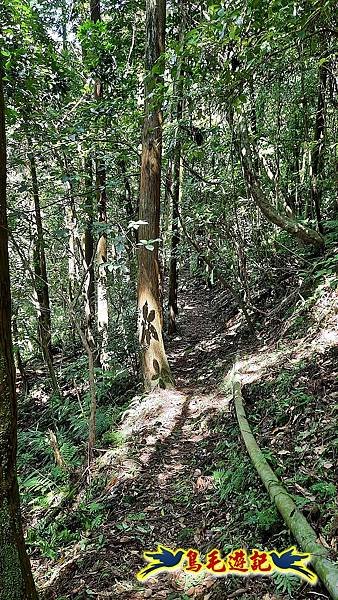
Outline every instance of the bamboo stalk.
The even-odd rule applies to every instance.
[[[280,482],[264,457],[252,433],[250,426],[246,417],[241,390],[240,377],[234,366],[232,382],[233,395],[237,419],[244,442],[250,457],[264,485],[282,517],[300,546],[303,552],[312,554],[311,562],[317,574],[333,600],[338,600],[338,566],[328,560],[329,552],[317,541],[317,534],[297,507],[290,495]]]

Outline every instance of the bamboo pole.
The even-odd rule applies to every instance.
[[[299,544],[303,552],[311,554],[311,562],[317,574],[333,600],[338,600],[338,566],[328,560],[329,552],[317,541],[317,534],[297,507],[290,495],[280,482],[264,457],[252,433],[250,426],[246,417],[241,390],[240,376],[236,371],[236,366],[234,366],[232,382],[233,395],[237,419],[244,442],[250,457],[262,481],[270,496],[291,532]]]

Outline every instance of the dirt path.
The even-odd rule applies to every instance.
[[[245,599],[280,600],[289,596],[275,594],[275,584],[271,578],[241,579],[237,577],[219,578],[202,574],[189,575],[183,572],[163,573],[140,584],[134,574],[144,566],[143,551],[153,551],[159,543],[174,548],[197,548],[203,555],[213,548],[230,549],[235,542],[245,546],[248,541],[238,529],[238,511],[249,513],[248,506],[238,506],[230,494],[224,501],[216,487],[215,471],[227,465],[229,449],[241,458],[235,467],[245,460],[244,469],[255,494],[260,483],[256,475],[250,480],[250,462],[241,448],[229,394],[220,392],[223,375],[231,368],[239,344],[252,354],[252,378],[249,371],[248,380],[259,378],[262,364],[269,370],[277,359],[267,344],[255,349],[243,339],[243,325],[231,302],[225,295],[212,293],[203,286],[193,287],[187,283],[180,291],[181,307],[177,335],[166,341],[169,360],[176,379],[176,390],[159,390],[145,398],[136,397],[122,419],[121,430],[126,443],[106,453],[97,465],[97,478],[109,476],[105,491],[96,499],[105,506],[105,520],[101,527],[89,533],[87,547],[76,547],[60,561],[59,575],[54,574],[53,585],[48,588],[45,600],[101,600],[105,599],[140,600],[147,598],[174,600],[202,599],[215,600],[238,597]],[[257,542],[274,548],[284,524],[280,521],[275,531],[271,527]],[[297,598],[313,598],[317,591],[307,595],[306,588]],[[241,475],[238,470],[233,485],[235,490]],[[269,501],[263,490],[263,498],[269,508]],[[254,503],[254,514],[260,511]]]
[[[181,300],[180,313],[178,319],[178,334],[171,339],[167,344],[168,357],[173,371],[175,375],[177,388],[184,391],[191,390],[209,391],[217,388],[218,381],[224,375],[220,369],[217,373],[217,368],[222,369],[225,359],[230,363],[236,349],[235,344],[234,330],[226,331],[225,324],[226,320],[226,303],[223,299],[223,306],[219,306],[220,299],[215,294],[201,284],[197,287],[188,283],[181,290]],[[232,309],[231,302],[227,310]]]
[[[220,320],[210,292],[202,285],[198,288],[185,285],[180,294],[181,302],[178,334],[167,341],[168,357],[176,379],[176,391],[159,391],[146,399],[136,400],[126,415],[121,428],[128,440],[119,456],[113,450],[110,456],[113,478],[104,500],[109,516],[100,533],[96,549],[80,552],[64,566],[54,585],[54,598],[64,594],[66,598],[83,599],[124,598],[134,600],[148,597],[168,599],[190,597],[205,597],[206,590],[210,599],[224,598],[225,582],[211,577],[166,575],[150,579],[144,584],[138,583],[134,575],[144,564],[142,554],[144,550],[153,550],[159,542],[172,547],[195,547],[204,552],[216,545],[222,530],[225,526],[224,509],[213,487],[214,449],[220,438],[219,420],[226,418],[230,399],[219,391],[219,382],[224,372],[225,360],[230,364],[234,350],[234,332],[225,333],[224,318]],[[92,535],[91,546],[96,546]],[[107,457],[103,468],[107,469]]]
[[[219,435],[214,426],[220,412],[223,416],[229,408],[229,398],[220,393],[218,383],[223,374],[225,355],[233,352],[233,336],[227,338],[224,329],[224,322],[216,322],[211,293],[202,285],[197,289],[186,284],[181,293],[181,308],[178,322],[179,330],[176,336],[167,341],[168,356],[176,381],[176,391],[156,394],[141,405],[135,406],[135,414],[128,415],[132,423],[141,418],[142,425],[134,451],[144,466],[133,481],[126,481],[118,492],[122,503],[118,514],[119,522],[135,523],[135,527],[121,539],[125,546],[121,549],[124,579],[117,583],[112,598],[123,596],[134,600],[145,597],[164,598],[183,597],[184,591],[188,591],[196,597],[204,597],[204,592],[216,583],[215,578],[182,577],[163,575],[140,585],[129,576],[145,564],[142,558],[142,550],[153,550],[160,542],[172,547],[195,547],[205,551],[216,542],[215,535],[224,522],[224,510],[215,494],[212,483],[213,454]],[[122,506],[126,497],[130,499],[132,494],[134,508]],[[212,598],[225,597],[214,590]],[[218,583],[218,588],[225,586]],[[128,422],[125,427],[128,432]]]

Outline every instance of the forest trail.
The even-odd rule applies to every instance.
[[[238,506],[236,502],[236,482],[241,471],[234,474],[233,492],[225,498],[220,495],[215,474],[220,469],[233,468],[230,457],[241,456],[246,462],[243,468],[246,474],[248,493],[252,490],[254,506],[261,492],[265,503],[255,510],[270,516],[270,502],[261,485],[243,448],[231,407],[231,393],[222,387],[225,374],[231,369],[237,352],[248,357],[247,365],[242,364],[242,373],[247,382],[259,380],[264,372],[278,373],[287,359],[303,357],[326,336],[322,322],[317,335],[307,333],[303,340],[286,341],[286,350],[263,338],[255,347],[246,335],[246,327],[229,298],[222,292],[216,292],[188,279],[182,283],[179,295],[181,302],[177,334],[166,341],[168,356],[176,381],[174,390],[158,390],[145,397],[136,396],[123,416],[120,428],[125,443],[104,453],[95,463],[93,482],[103,476],[107,482],[103,494],[98,495],[97,502],[104,504],[106,517],[103,526],[89,534],[88,550],[76,543],[60,561],[60,566],[46,573],[41,565],[37,569],[48,599],[99,600],[107,599],[140,600],[147,598],[171,600],[203,599],[218,600],[240,596],[268,600],[284,598],[274,593],[275,585],[271,578],[242,579],[237,577],[217,578],[211,575],[178,572],[163,573],[140,584],[134,575],[146,564],[142,552],[156,550],[158,543],[174,548],[197,548],[203,557],[211,548],[231,548],[232,539],[237,539],[245,547],[247,540],[238,528]],[[278,526],[268,524],[259,535],[259,543],[272,548],[279,544],[283,525],[280,520]],[[294,441],[293,429],[283,428],[286,438],[276,438],[273,442],[283,446]],[[273,426],[267,422],[264,415],[263,429],[269,437]],[[327,329],[332,337],[334,329],[329,319]],[[299,598],[314,598],[305,591]],[[74,506],[74,523],[76,528],[76,506]],[[72,513],[67,527],[72,528]],[[249,510],[248,506],[241,506],[240,510]],[[332,305],[326,302],[331,315]],[[310,377],[317,377],[312,368]]]
[[[219,302],[214,293],[201,284],[198,286],[189,284],[189,278],[181,289],[181,305],[178,320],[178,332],[167,344],[167,353],[170,364],[175,377],[177,388],[188,393],[192,390],[192,394],[198,389],[205,391],[217,387],[217,364],[223,366],[225,358],[229,359],[236,354],[234,333],[230,326],[225,327],[225,313],[220,318],[217,309]]]
[[[161,390],[142,399],[136,398],[124,417],[121,430],[127,439],[124,445],[105,454],[99,467],[112,472],[104,497],[99,499],[105,503],[109,514],[107,521],[100,533],[106,541],[102,547],[88,553],[75,551],[63,560],[58,577],[53,576],[53,585],[48,584],[48,594],[71,594],[66,598],[124,598],[134,600],[150,597],[157,598],[171,598],[188,591],[191,596],[198,598],[224,598],[224,581],[209,577],[193,575],[162,574],[141,584],[135,579],[135,573],[144,566],[143,551],[156,549],[158,543],[174,547],[196,547],[203,553],[218,543],[226,521],[226,511],[215,492],[212,475],[216,462],[215,446],[222,441],[221,420],[227,418],[231,396],[222,393],[219,386],[227,363],[230,368],[235,350],[235,330],[238,325],[238,317],[229,322],[226,334],[224,318],[219,319],[219,309],[215,304],[215,294],[201,283],[196,287],[187,281],[180,291],[181,303],[177,334],[167,341],[168,358],[176,380],[176,390]]]

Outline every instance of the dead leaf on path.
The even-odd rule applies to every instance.
[[[201,441],[205,438],[205,434],[197,434],[187,439],[188,442],[197,442]]]
[[[318,446],[314,448],[314,450],[315,454],[320,455],[324,453],[326,448],[324,447],[326,446]]]
[[[329,550],[331,550],[331,548],[327,542],[321,534],[319,534],[319,539],[322,545]]]
[[[205,578],[204,583],[205,587],[208,589],[215,585],[216,581],[217,581],[216,577],[215,577],[210,576]]]
[[[297,490],[303,494],[304,496],[305,497],[313,502],[316,500],[315,496],[314,496],[309,492],[301,486],[299,484],[295,483],[294,486]]]
[[[211,476],[199,476],[196,481],[194,485],[194,489],[195,493],[199,493],[204,492],[213,487],[213,477]]]

